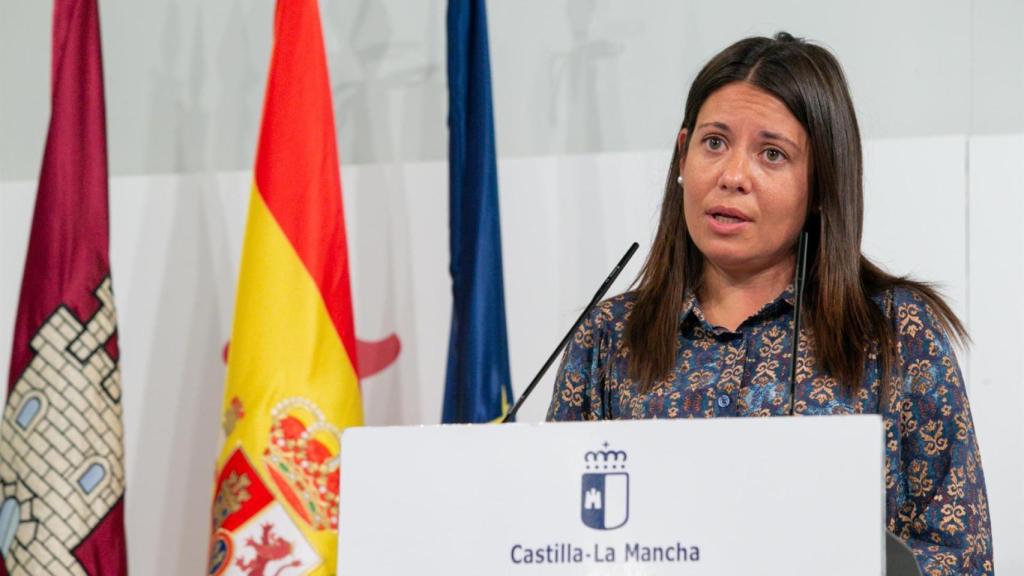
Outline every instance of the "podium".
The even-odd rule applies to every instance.
[[[364,428],[347,428],[342,437],[338,573],[344,576],[428,574],[463,575],[669,575],[846,575],[885,574],[883,424],[879,416],[831,416],[823,417],[623,421],[568,423]]]

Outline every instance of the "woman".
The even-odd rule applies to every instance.
[[[887,528],[909,543],[925,574],[993,574],[990,525],[984,479],[969,406],[951,341],[964,342],[964,327],[941,297],[925,284],[887,274],[860,253],[863,207],[861,146],[858,126],[841,67],[828,51],[781,32],[773,38],[747,38],[727,48],[705,65],[690,89],[665,191],[658,233],[633,291],[601,303],[580,328],[562,363],[548,415],[549,420],[749,416],[881,413],[886,426]],[[795,395],[790,393],[796,247],[802,231],[808,234],[807,270],[796,364]]]

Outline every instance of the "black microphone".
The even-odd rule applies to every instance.
[[[794,323],[791,359],[791,376],[789,386],[789,393],[788,414],[793,416],[795,401],[795,387],[797,366],[797,358],[800,329],[803,294],[806,274],[806,265],[808,245],[808,233],[805,231],[800,233],[797,249],[797,257],[794,284]]]
[[[577,329],[583,322],[592,309],[597,305],[639,247],[639,243],[633,242],[629,248],[595,294],[590,302],[554,351],[547,360],[508,413],[503,419],[502,423],[510,422],[527,398],[532,392],[543,376],[570,340]]]

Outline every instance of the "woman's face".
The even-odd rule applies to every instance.
[[[806,131],[780,100],[745,81],[725,86],[712,94],[700,109],[693,133],[680,132],[678,144],[681,148],[680,173],[683,178],[685,220],[690,236],[710,264],[730,274],[755,274],[777,267],[791,267],[795,243],[807,215],[809,168],[809,144]]]

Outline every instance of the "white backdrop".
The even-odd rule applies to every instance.
[[[644,0],[521,0],[489,2],[512,384],[521,391],[631,240],[643,247],[612,291],[623,290],[635,274],[653,233],[666,163],[688,84],[704,59],[739,37],[784,29],[827,43],[844,63],[865,136],[867,193],[865,250],[891,270],[938,282],[971,331],[975,346],[962,355],[990,494],[997,565],[1001,574],[1024,574],[1024,329],[1024,308],[1019,297],[1024,276],[1024,60],[1024,4],[1015,0],[865,0],[860,3]],[[130,567],[138,575],[198,574],[203,570],[224,371],[220,353],[230,331],[235,283],[270,43],[273,0],[101,0],[110,144],[113,278],[120,321],[125,410]],[[366,0],[321,3],[334,94],[353,269],[357,332],[368,341],[398,333],[404,348],[396,364],[363,383],[369,423],[431,423],[439,421],[450,308],[447,245],[444,0]],[[48,117],[50,2],[0,1],[0,373],[6,374],[25,247]],[[552,375],[521,412],[523,421],[543,418]]]
[[[203,564],[224,371],[221,352],[228,335],[251,174],[235,173],[117,177],[112,180],[112,262],[121,333],[128,485],[128,518],[132,569],[142,574],[198,574]],[[1024,476],[1020,456],[1024,451],[1024,401],[1021,391],[1024,310],[1017,297],[1024,274],[1024,238],[1019,198],[1024,195],[1018,160],[1024,156],[1024,136],[952,137],[871,141],[866,146],[867,197],[865,250],[892,270],[937,282],[969,326],[976,345],[960,359],[964,363],[988,483],[1000,571],[1013,574],[1023,560],[1015,543],[1024,538]],[[667,157],[666,152],[508,159],[499,165],[510,351],[514,389],[523,389],[631,240],[643,246],[612,291],[622,291],[636,273],[653,233]],[[363,383],[368,424],[438,423],[442,398],[450,306],[447,246],[447,174],[444,162],[344,167],[343,180],[353,271],[357,332],[365,340],[397,333],[404,344],[397,363]],[[4,209],[0,216],[0,283],[0,326],[12,326],[34,194],[33,181],[0,183]],[[523,421],[542,420],[551,391],[551,373],[520,414]],[[0,330],[0,365],[7,366],[12,330]]]

